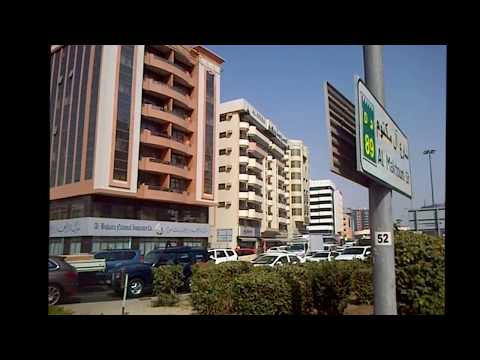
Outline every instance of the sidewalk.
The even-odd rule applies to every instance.
[[[127,315],[192,315],[193,310],[190,304],[189,294],[179,294],[180,301],[176,307],[152,307],[151,302],[155,297],[146,297],[138,299],[130,299],[126,301],[126,309]],[[60,305],[64,308],[72,311],[74,315],[122,315],[122,300],[116,300],[114,301],[109,301],[73,304],[68,304]]]

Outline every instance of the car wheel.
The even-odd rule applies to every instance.
[[[61,302],[61,301],[63,297],[62,289],[57,285],[51,284],[49,284],[48,289],[48,301],[49,305],[56,305]]]
[[[134,297],[138,297],[142,295],[144,291],[144,284],[142,280],[137,278],[130,280],[128,284],[128,292],[129,296]]]

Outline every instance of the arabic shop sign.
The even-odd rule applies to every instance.
[[[356,139],[357,145],[357,167],[360,172],[390,188],[410,197],[412,193],[410,163],[409,159],[408,140],[406,136],[389,115],[362,81],[357,76],[356,81],[356,126],[358,135]]]
[[[192,237],[196,238],[209,236],[209,224],[165,222],[121,219],[101,218],[78,218],[76,219],[60,220],[50,221],[50,237],[66,237],[89,236],[124,236],[153,237]]]

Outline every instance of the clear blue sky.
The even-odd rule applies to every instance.
[[[345,207],[368,207],[368,190],[330,172],[324,110],[323,83],[327,80],[353,102],[354,95],[353,76],[357,74],[364,78],[362,46],[228,46],[207,46],[225,59],[221,83],[221,102],[244,97],[263,114],[274,121],[282,132],[289,138],[303,140],[310,149],[310,170],[312,179],[332,179],[343,194]],[[385,105],[389,113],[408,136],[409,142],[414,195],[412,200],[394,192],[393,199],[393,216],[407,221],[407,208],[431,204],[431,192],[428,159],[422,152],[427,148],[433,148],[437,150],[432,159],[435,202],[445,202],[445,148],[446,126],[446,46],[384,46]]]

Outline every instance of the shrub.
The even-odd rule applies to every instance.
[[[151,302],[152,307],[167,306],[174,306],[178,301],[178,299],[176,295],[169,293],[159,293],[156,299],[152,300],[152,304]]]
[[[169,306],[173,305],[177,302],[177,298],[176,294],[178,289],[183,285],[183,277],[182,266],[178,265],[167,265],[163,266],[160,266],[154,269],[153,290],[153,294],[158,297],[157,302],[155,302],[155,305],[162,306]]]
[[[324,262],[306,264],[306,268],[310,271],[312,278],[312,284],[314,307],[319,315],[341,315],[348,304],[348,299],[350,294],[351,282],[351,274],[353,270],[353,265],[349,262],[324,261]]]
[[[312,281],[311,275],[305,266],[301,266],[292,265],[288,266],[276,267],[275,269],[286,281],[290,289],[290,295],[292,303],[292,313],[299,315],[312,313],[314,306],[313,302]]]
[[[233,309],[236,314],[243,315],[273,315],[290,314],[292,310],[291,290],[287,282],[280,273],[270,268],[254,268],[251,272],[239,275],[232,283],[232,289]]]
[[[374,295],[373,288],[373,273],[371,265],[368,263],[366,264],[359,261],[354,264],[351,280],[351,287],[350,292],[349,303],[357,305],[364,304],[369,305],[373,304]]]
[[[229,314],[233,313],[232,287],[232,283],[235,277],[241,274],[250,272],[252,268],[251,264],[242,261],[230,262],[222,263],[217,265],[211,264],[193,267],[192,288],[192,295],[191,295],[193,307],[198,313],[207,315],[224,314]]]
[[[425,235],[414,234],[413,232],[396,232],[395,237],[396,286],[397,292],[397,298],[398,314],[444,314],[445,296],[445,262],[444,253],[445,249],[444,242],[442,238]]]
[[[71,311],[59,306],[55,306],[49,305],[48,308],[48,315],[71,315],[74,313]]]

